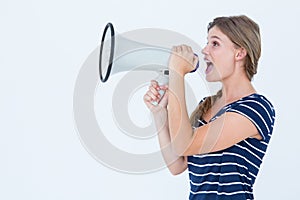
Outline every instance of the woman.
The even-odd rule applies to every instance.
[[[190,182],[190,199],[214,199],[223,200],[228,199],[232,200],[253,199],[253,186],[273,130],[275,114],[274,108],[268,99],[257,92],[251,83],[251,79],[257,71],[257,66],[261,51],[261,45],[260,34],[258,25],[246,16],[235,16],[231,17],[220,17],[213,20],[208,27],[208,43],[202,51],[207,67],[205,71],[207,81],[212,82],[219,81],[223,84],[221,90],[215,95],[203,98],[189,119],[186,107],[184,85],[184,76],[195,68],[195,64],[198,60],[189,46],[183,45],[173,47],[169,63],[169,86],[159,86],[157,82],[153,80],[143,100],[152,112],[159,133],[158,135],[161,149],[165,160],[171,173],[175,175],[184,172],[188,167]],[[166,90],[165,96],[160,96],[159,90]],[[152,105],[153,101],[158,101],[159,105]]]

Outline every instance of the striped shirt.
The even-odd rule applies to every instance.
[[[190,182],[190,200],[243,200],[254,199],[253,192],[253,186],[272,134],[275,117],[275,112],[271,103],[262,95],[256,93],[244,97],[223,107],[209,122],[210,122],[216,119],[226,112],[234,112],[244,116],[250,120],[256,127],[263,139],[259,140],[254,138],[248,138],[226,149],[216,152],[205,154],[200,154],[188,156],[188,166]],[[205,121],[198,118],[198,123],[193,126],[198,127],[208,123]]]

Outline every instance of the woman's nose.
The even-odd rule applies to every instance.
[[[205,55],[208,55],[208,45],[207,45],[202,49],[201,53]]]

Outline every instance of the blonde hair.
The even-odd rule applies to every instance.
[[[211,22],[209,23],[208,27],[208,31],[214,26],[218,27],[220,31],[228,37],[235,45],[238,48],[242,47],[247,51],[247,55],[245,59],[245,63],[244,66],[247,77],[251,81],[253,77],[257,72],[258,61],[260,57],[261,53],[261,42],[259,26],[252,20],[244,15],[239,16],[223,17],[216,18]],[[197,119],[201,119],[206,112],[213,106],[216,100],[222,96],[222,90],[218,90],[217,94],[207,97],[201,104],[200,103],[190,117],[190,121],[193,126],[197,121]]]

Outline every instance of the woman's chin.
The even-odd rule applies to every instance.
[[[219,82],[220,80],[220,78],[219,77],[215,77],[207,75],[206,74],[206,78],[205,76],[207,82]]]

